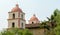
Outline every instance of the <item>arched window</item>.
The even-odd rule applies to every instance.
[[[13,27],[15,27],[15,23],[13,21],[12,26]]]
[[[34,22],[31,23],[34,24]]]
[[[21,16],[22,20],[23,18],[23,13]]]
[[[13,20],[15,18],[15,14],[13,14]]]
[[[22,29],[23,27],[23,22],[22,24]]]

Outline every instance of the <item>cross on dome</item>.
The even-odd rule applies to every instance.
[[[17,5],[16,3],[16,7],[19,7],[18,3]]]
[[[36,16],[34,13],[33,16]]]

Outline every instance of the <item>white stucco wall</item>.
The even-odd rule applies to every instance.
[[[19,12],[11,12],[9,13],[8,24],[8,28],[12,28],[12,23],[14,22],[15,23],[15,27],[19,28],[18,27],[18,19],[15,19],[18,18],[20,18],[20,24],[20,28],[22,28],[22,22],[23,24],[23,28],[25,28],[26,21],[25,23],[24,19],[25,21],[25,13],[22,12],[22,14],[20,11],[20,17],[18,17],[19,13]],[[14,20],[13,18],[13,14],[15,14],[15,18]],[[21,16],[21,15],[23,14],[23,20]]]
[[[25,30],[25,26],[26,22],[22,20],[20,20],[20,28],[22,28],[22,24],[23,22],[23,27]]]
[[[25,14],[24,13],[20,13],[20,18],[22,18],[21,15],[23,15],[23,19],[25,19]]]

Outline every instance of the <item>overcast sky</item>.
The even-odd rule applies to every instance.
[[[60,0],[0,0],[0,30],[4,28],[7,28],[8,26],[8,20],[7,22],[8,16],[8,12],[10,12],[13,7],[16,7],[14,6],[18,3],[20,8],[21,8],[26,15],[25,16],[26,21],[28,21],[34,13],[36,16],[36,18],[37,16],[40,21],[47,20],[46,17],[50,17],[50,16],[56,8],[60,10]]]

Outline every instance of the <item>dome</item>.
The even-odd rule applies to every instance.
[[[16,6],[10,11],[13,12],[22,12],[22,10],[20,9],[18,4],[16,4]]]
[[[30,21],[39,21],[37,17],[36,18],[35,13],[30,19]]]

